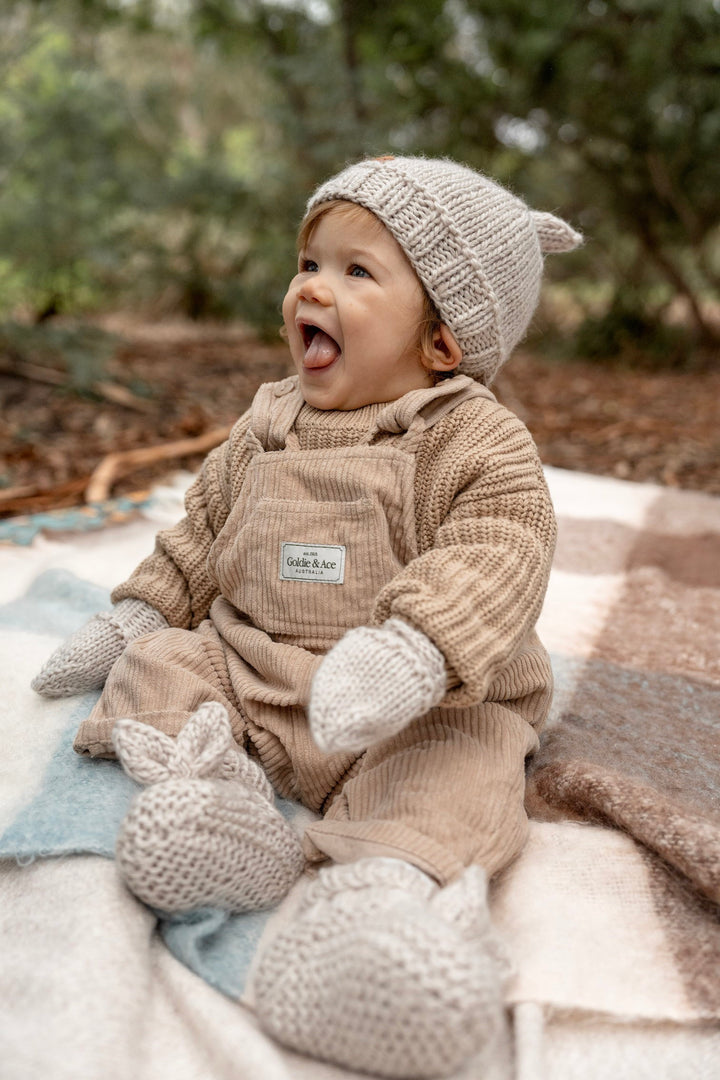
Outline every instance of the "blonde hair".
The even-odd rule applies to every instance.
[[[371,215],[380,230],[386,228],[382,221],[373,213],[360,204],[338,199],[317,204],[310,210],[301,223],[297,238],[297,252],[304,251],[321,219],[331,212],[341,214],[351,221]],[[418,359],[430,361],[434,360],[434,334],[443,321],[435,304],[420,281],[423,299],[423,311],[419,325],[416,346]],[[456,368],[448,372],[430,371],[435,383],[456,375]]]

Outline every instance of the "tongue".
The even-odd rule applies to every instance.
[[[319,329],[315,334],[306,351],[304,362],[306,367],[313,368],[321,368],[327,366],[334,361],[340,352],[338,345],[329,335]]]

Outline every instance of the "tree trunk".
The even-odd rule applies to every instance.
[[[705,343],[714,345],[720,342],[720,333],[704,316],[697,296],[680,269],[668,256],[653,234],[649,223],[639,214],[637,218],[638,232],[645,249],[659,270],[676,291],[687,300],[693,320],[701,340]]]
[[[356,124],[360,129],[367,119],[367,111],[363,102],[361,86],[361,64],[358,53],[357,44],[357,28],[355,16],[357,0],[341,0],[340,9],[340,24],[342,33],[344,56],[350,95],[350,104]]]

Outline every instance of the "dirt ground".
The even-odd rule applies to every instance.
[[[0,373],[0,517],[82,504],[91,474],[108,454],[200,436],[234,421],[250,401],[258,384],[290,373],[284,344],[261,344],[246,328],[174,324],[120,326],[123,341],[106,371],[98,393],[83,396],[64,387],[37,380],[38,372]],[[720,494],[720,369],[698,373],[654,373],[586,363],[554,362],[527,351],[518,351],[493,387],[499,398],[522,418],[535,438],[543,461],[548,465]],[[203,454],[169,459],[119,475],[111,490],[112,496],[140,491],[178,467],[197,468]]]

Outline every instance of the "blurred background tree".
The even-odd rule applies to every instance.
[[[588,234],[584,250],[551,264],[544,315],[564,328],[566,347],[601,360],[619,353],[655,364],[683,365],[717,353],[720,251],[720,0],[117,0],[23,0],[0,13],[0,317],[44,322],[60,314],[80,316],[121,306],[156,315],[176,311],[193,317],[236,317],[275,331],[285,284],[294,264],[292,237],[308,193],[323,177],[366,152],[448,154],[495,175],[539,208],[556,210]]]

